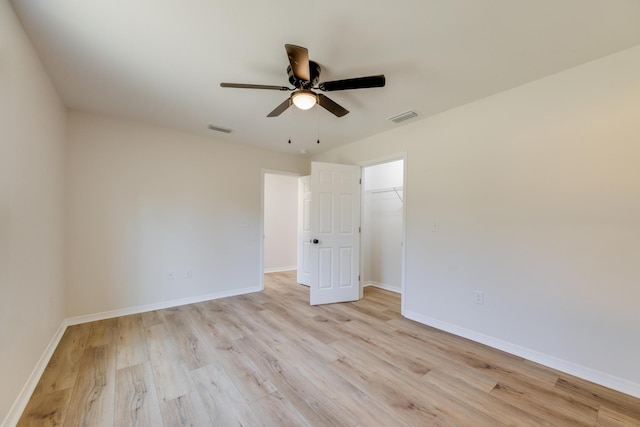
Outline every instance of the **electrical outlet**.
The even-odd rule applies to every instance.
[[[484,301],[484,292],[480,290],[476,290],[475,292],[474,290],[474,300],[475,304],[482,305],[483,305]]]

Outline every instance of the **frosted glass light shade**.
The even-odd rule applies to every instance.
[[[299,109],[303,110],[307,110],[311,108],[316,104],[317,100],[317,95],[309,90],[302,89],[296,92],[292,96],[292,101]]]

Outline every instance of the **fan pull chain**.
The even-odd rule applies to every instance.
[[[317,126],[317,144],[320,144],[319,134],[320,130],[319,132],[320,113],[320,109],[319,106],[316,105]]]
[[[291,132],[292,114],[292,110],[293,109],[289,108],[289,114],[288,112],[289,118],[289,135],[288,144],[291,144]]]

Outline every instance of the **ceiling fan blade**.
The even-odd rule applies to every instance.
[[[288,87],[283,86],[267,85],[248,84],[234,83],[220,83],[220,87],[231,88],[257,89],[277,90],[282,91],[288,91],[293,90]]]
[[[293,74],[298,80],[310,81],[309,59],[308,55],[308,51],[306,48],[290,44],[285,44],[285,48],[288,56]]]
[[[334,91],[356,89],[379,87],[384,87],[386,82],[385,75],[377,75],[375,76],[371,76],[348,79],[325,82],[319,84],[318,89],[325,91]]]
[[[292,103],[291,97],[289,97],[283,102],[279,105],[271,112],[266,116],[268,117],[277,117],[290,107]]]
[[[318,102],[320,106],[321,106],[336,116],[341,117],[349,113],[350,112],[326,96],[322,94],[318,94]]]

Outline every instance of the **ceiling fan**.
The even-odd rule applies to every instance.
[[[293,92],[288,98],[267,115],[267,117],[277,117],[293,104],[304,111],[318,104],[336,116],[341,117],[350,112],[323,94],[314,92],[314,89],[327,92],[344,90],[381,87],[385,87],[385,75],[379,75],[324,82],[318,84],[321,71],[320,65],[308,59],[308,52],[306,48],[290,44],[284,44],[290,63],[287,67],[288,80],[294,87],[267,85],[232,83],[220,83],[221,87],[276,90]]]

